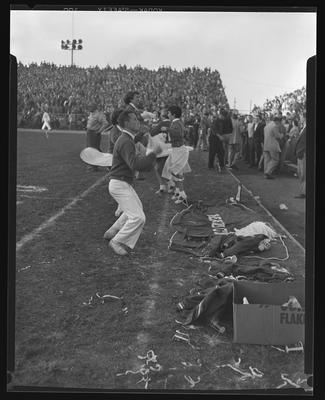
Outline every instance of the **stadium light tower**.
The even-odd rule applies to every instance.
[[[75,39],[71,40],[65,40],[67,41],[61,40],[61,49],[64,50],[70,50],[71,52],[71,66],[73,66],[73,52],[76,50],[82,50],[83,48],[82,44],[83,42],[80,38],[78,41]]]

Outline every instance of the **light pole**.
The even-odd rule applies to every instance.
[[[76,50],[83,50],[82,41],[80,38],[78,41],[75,39],[71,40],[65,40],[67,41],[61,40],[61,49],[64,50],[70,50],[71,52],[71,66],[73,66],[73,51]]]

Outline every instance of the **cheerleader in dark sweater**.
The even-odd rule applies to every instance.
[[[168,180],[173,180],[176,186],[174,195],[172,198],[177,205],[187,200],[187,196],[184,190],[184,186],[183,182],[185,173],[192,172],[188,162],[189,152],[184,143],[184,125],[180,119],[181,115],[181,109],[177,106],[170,106],[168,109],[168,116],[171,122],[171,124],[168,132],[172,147],[171,153],[166,160],[162,173],[162,177]]]

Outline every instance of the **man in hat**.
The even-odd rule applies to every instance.
[[[282,139],[283,135],[280,131],[281,117],[276,116],[264,127],[264,146],[263,150],[264,164],[264,174],[266,179],[274,179],[274,176],[272,174],[277,167],[279,163],[281,150],[279,140]]]

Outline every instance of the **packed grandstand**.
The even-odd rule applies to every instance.
[[[52,63],[32,63],[26,66],[19,61],[17,69],[18,92],[17,103],[18,127],[35,128],[40,128],[43,113],[46,108],[51,117],[51,124],[54,129],[85,129],[90,105],[96,103],[109,119],[114,109],[122,105],[124,94],[130,90],[140,90],[143,102],[142,109],[155,113],[159,116],[161,109],[171,104],[178,104],[182,107],[184,120],[192,114],[199,118],[206,113],[212,117],[216,109],[230,109],[219,72],[209,68],[201,69],[194,67],[178,71],[167,66],[162,66],[156,70],[151,70],[138,66],[131,68],[121,65],[115,69],[108,65],[104,68],[94,67],[83,68],[79,67],[59,66]],[[300,120],[305,110],[306,92],[304,87],[293,92],[277,96],[272,100],[267,99],[262,107],[254,106],[251,111],[252,114],[259,114],[265,118],[280,111],[284,114],[290,113],[290,118]]]

